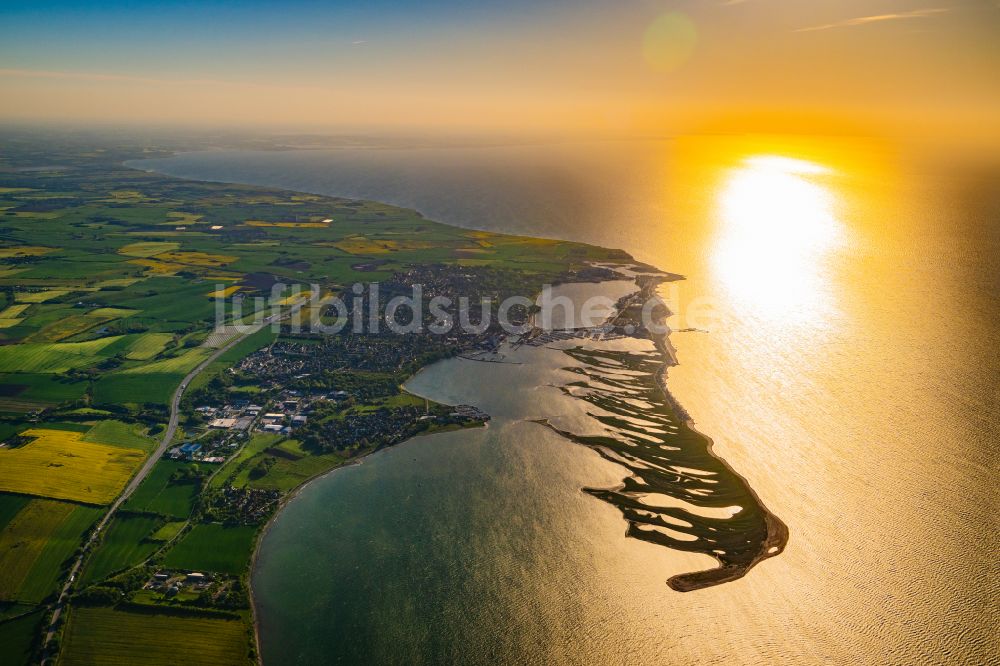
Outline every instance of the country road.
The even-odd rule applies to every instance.
[[[179,411],[181,399],[190,382],[207,367],[222,355],[250,335],[275,322],[290,317],[308,303],[319,298],[319,287],[313,284],[308,298],[294,305],[283,315],[272,315],[216,350],[189,373],[184,378],[175,391],[171,400],[169,421],[158,446],[146,459],[138,471],[115,500],[90,534],[84,545],[83,551],[73,564],[63,587],[55,604],[50,622],[43,643],[43,647],[48,646],[56,631],[61,614],[77,576],[92,545],[120,507],[140,485],[171,444],[179,422]],[[42,663],[49,661],[47,656]]]

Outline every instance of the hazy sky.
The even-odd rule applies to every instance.
[[[474,6],[448,0],[337,2],[55,2],[35,0],[0,4],[0,119],[223,124],[334,129],[421,129],[659,133],[708,129],[820,131],[863,131],[899,127],[912,131],[1000,132],[1000,0],[641,0],[552,2],[517,0]]]

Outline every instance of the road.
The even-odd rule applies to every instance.
[[[319,298],[319,287],[313,284],[309,297],[303,301],[292,306],[287,313],[280,315],[273,315],[264,319],[262,323],[243,333],[215,351],[188,374],[184,378],[175,391],[171,400],[169,421],[157,449],[150,454],[122,492],[112,504],[88,537],[83,551],[73,564],[66,581],[55,604],[51,620],[44,639],[43,648],[48,646],[56,631],[60,617],[77,576],[92,545],[120,507],[140,485],[171,444],[179,422],[179,409],[181,400],[186,389],[192,380],[207,367],[222,355],[250,335],[273,323],[290,317],[307,303]]]

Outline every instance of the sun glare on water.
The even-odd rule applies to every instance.
[[[804,160],[772,155],[758,155],[745,158],[725,175],[715,198],[719,225],[712,258],[714,272],[727,291],[738,301],[754,309],[762,316],[779,317],[791,323],[821,316],[828,303],[829,291],[823,277],[823,266],[829,254],[843,239],[843,227],[835,213],[835,198],[832,190],[823,183],[823,178],[832,174],[832,170],[822,165]]]

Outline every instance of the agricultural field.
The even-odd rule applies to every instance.
[[[37,332],[25,338],[25,342],[58,342],[74,337],[123,317],[135,315],[140,311],[111,308],[98,308],[82,314],[77,314],[54,321]]]
[[[623,254],[583,245],[469,231],[432,222],[412,210],[376,203],[257,187],[188,181],[127,168],[122,162],[191,147],[188,143],[154,146],[146,137],[134,147],[124,140],[98,146],[91,139],[68,141],[6,141],[0,138],[0,370],[0,451],[0,603],[0,659],[0,663],[21,663],[38,633],[38,616],[10,620],[57,591],[66,574],[65,565],[96,520],[156,445],[149,427],[163,428],[172,396],[183,377],[229,338],[227,329],[212,337],[215,326],[251,316],[255,298],[268,299],[275,284],[320,284],[325,293],[336,293],[351,283],[377,281],[428,264],[498,267],[530,286],[556,280],[592,260],[613,261]],[[172,483],[172,477],[191,463],[160,459],[108,528],[80,574],[84,586],[137,563],[174,538],[164,566],[245,576],[258,528],[199,523],[184,531],[196,508],[201,482]],[[59,664],[241,663],[248,658],[248,624],[243,620],[169,615],[114,608],[73,607],[63,637]],[[257,435],[210,480],[213,490],[227,483],[286,491],[342,461],[336,454],[313,455],[281,437]],[[275,332],[265,329],[246,338],[214,362],[189,388],[198,388],[248,354],[274,340]],[[245,296],[242,306],[217,323],[216,299],[226,299],[228,311],[235,295]],[[262,477],[250,480],[249,469],[263,456],[277,458]],[[241,385],[249,399],[262,387]]]
[[[178,664],[230,666],[249,662],[247,626],[241,620],[128,611],[105,608],[74,607],[71,612],[59,666],[98,665],[106,666],[142,664],[146,666],[172,666]]]
[[[167,542],[175,538],[186,525],[186,521],[174,521],[165,523],[149,537],[152,541]]]
[[[16,515],[0,534],[0,571],[4,572],[0,582],[0,599],[7,601],[15,601],[19,599],[18,593],[36,562],[61,524],[68,518],[76,507],[71,503],[41,500],[33,500]]]
[[[244,572],[249,562],[254,545],[257,528],[253,526],[228,526],[220,524],[197,524],[174,546],[165,554],[163,562],[164,566],[188,570],[205,571],[238,575]]]
[[[100,544],[87,560],[87,564],[81,575],[81,585],[103,580],[112,574],[139,564],[155,551],[161,545],[151,539],[151,535],[158,530],[163,521],[158,518],[148,516],[123,514],[116,517],[104,533]]]
[[[102,360],[101,351],[118,340],[117,335],[84,342],[68,343],[28,343],[0,347],[0,368],[9,373],[17,372],[28,373],[64,373],[72,369],[88,367]]]
[[[168,405],[175,389],[183,378],[183,374],[148,373],[140,374],[110,373],[97,379],[92,386],[93,404],[98,405],[138,405],[150,403],[164,406]]]
[[[144,458],[143,451],[84,441],[81,433],[40,428],[33,428],[20,433],[21,437],[34,438],[27,443],[13,448],[7,447],[0,449],[0,491],[76,501],[92,504],[107,504],[115,498]]]
[[[79,399],[87,392],[87,382],[72,379],[59,375],[36,373],[1,373],[0,378],[0,412],[23,413],[49,408],[65,402],[71,402]]]
[[[167,333],[148,333],[140,336],[139,340],[131,345],[126,355],[127,359],[144,361],[149,360],[161,353],[174,338],[173,334]]]
[[[3,530],[18,513],[32,500],[28,496],[8,494],[0,494],[0,530]]]
[[[22,303],[20,304],[10,305],[0,312],[0,319],[9,319],[21,317],[21,315],[32,305]]]
[[[42,303],[48,300],[66,295],[70,292],[67,290],[41,290],[43,291],[25,292],[19,292],[17,295],[17,301],[20,303],[34,304],[35,303]]]
[[[177,356],[147,363],[134,367],[122,370],[122,374],[175,374],[183,376],[193,369],[211,353],[211,349],[195,347]]]
[[[55,590],[63,562],[75,551],[83,535],[99,517],[99,510],[61,501],[34,499],[27,503],[0,531],[0,580],[0,600],[39,603]]]
[[[190,463],[165,459],[157,462],[150,473],[125,504],[125,508],[132,511],[154,513],[173,518],[186,518],[190,513],[200,487],[195,483],[171,483],[171,477],[179,471],[190,466]]]
[[[40,629],[44,614],[41,610],[0,621],[0,663],[7,664],[16,664],[29,663],[31,658],[33,646],[40,636]]]
[[[156,442],[145,434],[146,428],[138,424],[125,423],[117,420],[109,419],[100,421],[91,427],[82,438],[84,441],[115,446],[132,449],[138,449],[150,451],[155,447]]]
[[[117,252],[123,255],[132,257],[147,258],[166,252],[175,250],[180,247],[180,243],[176,242],[153,241],[131,243],[119,248]]]

